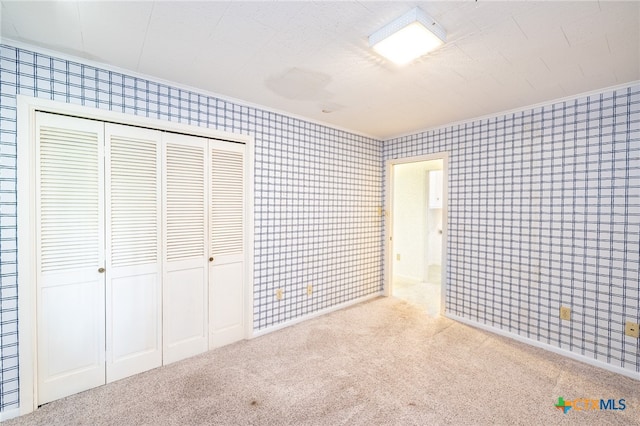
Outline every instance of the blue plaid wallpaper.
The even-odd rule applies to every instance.
[[[640,349],[638,339],[624,336],[624,321],[640,322],[639,270],[640,250],[640,85],[634,84],[625,88],[547,105],[520,112],[460,124],[386,141],[384,145],[384,160],[448,151],[449,155],[448,259],[446,308],[449,313],[635,372],[640,372]],[[571,321],[560,321],[559,314],[560,305],[572,308]]]
[[[380,292],[382,284],[382,219],[377,212],[382,203],[382,150],[380,141],[260,109],[241,105],[203,94],[70,61],[60,59],[0,44],[0,375],[0,412],[18,407],[17,266],[20,257],[16,249],[16,93],[54,100],[244,134],[255,136],[255,202],[254,329],[261,329],[357,298]],[[284,298],[278,302],[275,296],[277,288],[283,289]],[[306,296],[307,284],[313,285],[313,296]]]

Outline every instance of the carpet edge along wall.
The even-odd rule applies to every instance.
[[[521,111],[468,122],[389,140],[384,145],[385,160],[449,151],[448,257],[446,307],[448,312],[469,320],[575,353],[632,372],[640,372],[640,340],[624,335],[625,321],[639,322],[640,312],[639,282],[640,244],[640,85],[636,83],[617,89],[548,104]],[[572,309],[570,321],[560,319],[560,306]]]
[[[255,140],[254,255],[254,329],[258,330],[279,324],[362,297],[378,293],[382,285],[382,259],[383,225],[378,209],[382,202],[382,150],[381,141],[254,107],[247,106],[166,84],[6,45],[0,45],[0,304],[0,412],[19,407],[17,265],[23,255],[17,252],[16,197],[16,98],[17,94],[52,100],[253,136]],[[282,289],[282,300],[276,298],[277,289]],[[313,285],[312,295],[307,295],[307,285]]]

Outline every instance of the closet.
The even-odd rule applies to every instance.
[[[244,337],[245,173],[245,144],[41,112],[35,114],[35,151],[34,172],[36,261],[37,403],[41,404],[166,364],[239,340]]]

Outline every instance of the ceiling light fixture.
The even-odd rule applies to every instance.
[[[384,57],[399,65],[403,65],[440,47],[446,40],[446,32],[437,22],[418,7],[416,7],[383,27],[369,36],[369,45],[377,52]]]

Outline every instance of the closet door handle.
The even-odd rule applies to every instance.
[[[209,260],[209,262],[213,262],[214,261],[214,257],[210,257]]]
[[[99,274],[100,273],[104,273],[105,272],[105,268],[101,267],[98,269]]]

